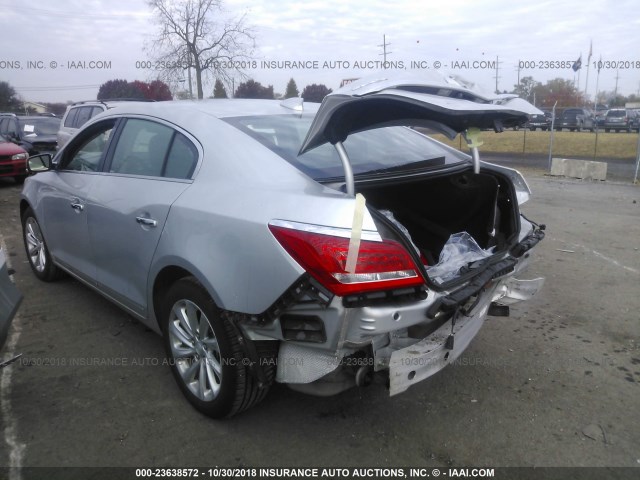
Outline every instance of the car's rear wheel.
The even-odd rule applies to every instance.
[[[260,383],[250,369],[252,361],[244,354],[243,343],[247,341],[229,319],[224,318],[221,312],[202,285],[194,277],[187,277],[176,282],[169,290],[166,296],[162,313],[165,346],[174,377],[183,393],[195,408],[206,415],[216,418],[229,417],[254,405],[265,397],[275,376],[275,362],[261,362],[255,367],[263,369],[266,382]],[[276,342],[264,342],[272,345]]]
[[[22,217],[23,237],[26,252],[29,263],[33,272],[40,280],[47,281],[54,281],[60,277],[62,273],[53,263],[43,235],[38,222],[32,209],[28,208],[24,213]]]

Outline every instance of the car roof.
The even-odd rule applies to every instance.
[[[127,102],[104,111],[93,117],[80,128],[85,129],[103,120],[116,117],[130,117],[141,116],[159,120],[170,123],[179,127],[195,137],[200,142],[206,142],[208,138],[218,135],[227,135],[231,132],[228,129],[237,130],[229,125],[222,119],[234,117],[274,115],[294,115],[298,116],[302,113],[315,114],[320,104],[304,103],[302,111],[282,106],[292,99],[283,102],[276,100],[248,99],[208,99],[206,100],[180,100],[145,103],[139,102]]]
[[[279,100],[247,99],[209,99],[205,100],[186,100],[166,101],[150,103],[134,102],[123,102],[109,110],[109,114],[117,114],[121,115],[134,114],[158,116],[169,121],[173,118],[182,118],[185,112],[196,112],[222,119],[223,118],[262,115],[313,113],[317,111],[319,104],[313,103],[303,103],[302,111],[283,106],[283,102]]]

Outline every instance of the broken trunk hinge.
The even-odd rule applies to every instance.
[[[355,196],[354,178],[353,171],[349,160],[348,155],[342,143],[339,141],[334,145],[338,153],[343,166],[345,178],[346,193],[351,196]]]
[[[470,148],[473,160],[474,169],[474,173],[478,174],[480,170],[480,163],[479,152],[478,147],[482,146],[483,142],[480,139],[480,130],[477,128],[470,128],[463,133],[463,134],[468,146]]]

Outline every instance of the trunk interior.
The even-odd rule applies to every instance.
[[[461,232],[468,232],[483,250],[495,247],[494,254],[507,249],[518,235],[517,208],[514,191],[509,181],[496,173],[485,171],[478,174],[466,172],[431,178],[424,178],[411,182],[394,183],[388,181],[384,183],[357,185],[356,189],[365,196],[368,206],[379,210],[388,210],[392,212],[395,219],[407,229],[414,244],[420,251],[429,266],[437,264],[441,252],[450,235]]]

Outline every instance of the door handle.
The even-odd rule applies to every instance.
[[[84,205],[80,203],[75,202],[70,204],[71,207],[78,212],[82,212],[84,209]]]
[[[157,225],[157,221],[153,219],[144,217],[136,217],[136,220],[139,224],[151,227],[156,227]]]

